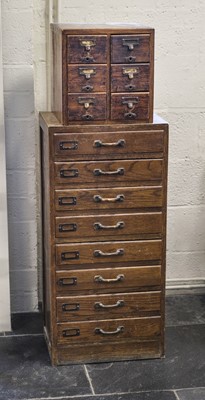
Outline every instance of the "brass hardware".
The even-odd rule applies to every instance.
[[[84,46],[85,51],[89,52],[90,51],[92,47],[96,46],[96,44],[95,40],[90,40],[80,39],[80,44],[83,48]]]
[[[123,68],[123,75],[128,75],[128,77],[130,80],[134,78],[134,75],[139,73],[139,69],[137,68]]]
[[[122,333],[124,331],[124,327],[123,326],[119,326],[115,331],[104,331],[103,329],[99,328],[95,328],[95,332],[96,334],[109,335],[115,335],[119,333]]]
[[[136,57],[134,56],[128,56],[130,57],[125,57],[125,61],[131,63],[137,62],[136,61]]]
[[[91,85],[84,85],[86,86],[82,86],[82,91],[86,92],[90,92],[94,90],[92,89],[95,88]]]
[[[91,68],[93,69],[89,68],[80,67],[78,68],[79,72],[79,75],[83,76],[81,75],[85,76],[86,79],[90,79],[91,77],[91,75],[95,75],[96,73],[96,68]]]
[[[78,329],[72,328],[74,329],[70,328],[72,329],[67,329],[62,331],[62,336],[64,337],[68,337],[79,336],[80,334],[80,329],[76,328]]]
[[[87,54],[86,56],[82,56],[81,59],[83,63],[91,63],[95,62],[94,57],[91,56]]]
[[[98,310],[101,309],[105,309],[116,308],[124,306],[124,302],[123,300],[119,300],[114,304],[108,305],[104,305],[104,304],[100,302],[96,302],[94,305],[94,308]]]
[[[116,225],[108,225],[106,226],[98,222],[94,223],[94,225],[93,225],[95,230],[106,229],[120,229],[124,228],[125,224],[123,221],[118,221]]]
[[[125,85],[126,92],[127,91],[136,91],[136,86],[131,84],[127,85]]]
[[[94,250],[94,253],[93,253],[95,257],[103,257],[116,256],[120,256],[124,255],[124,249],[117,249],[117,250],[113,252],[109,252],[107,253],[103,252],[100,250]]]
[[[123,46],[127,46],[128,50],[130,51],[134,50],[135,45],[136,46],[139,46],[140,42],[139,38],[135,38],[137,39],[122,39],[122,44]]]
[[[85,120],[90,121],[88,120],[92,120],[95,118],[90,114],[84,114],[86,115],[82,115],[82,119]]]
[[[65,252],[61,253],[61,260],[63,261],[67,261],[79,259],[80,255],[79,251],[73,251],[71,252]]]
[[[124,196],[123,194],[120,194],[118,195],[114,198],[103,198],[99,195],[95,195],[93,198],[95,202],[123,202],[125,197]]]
[[[58,285],[61,286],[68,286],[77,285],[77,279],[76,277],[72,277],[70,278],[60,278],[58,281]]]
[[[78,104],[83,105],[86,110],[90,107],[90,105],[96,104],[95,103],[95,98],[85,98],[79,97],[78,100]]]
[[[94,145],[92,146],[97,147],[123,147],[127,144],[126,143],[124,139],[120,139],[120,140],[117,141],[119,142],[104,143],[100,140],[96,140],[94,141]]]
[[[64,141],[59,143],[60,150],[74,150],[78,149],[78,142],[76,141]]]
[[[133,109],[134,105],[138,103],[139,102],[139,98],[138,97],[134,98],[135,97],[131,98],[122,97],[122,102],[123,106],[125,103],[129,109]]]
[[[78,169],[67,169],[65,170],[60,170],[60,177],[63,178],[71,178],[76,177],[80,174],[79,173]]]
[[[126,113],[124,115],[125,119],[136,119],[137,115],[138,114],[131,112]]]
[[[60,206],[69,205],[76,205],[77,203],[77,198],[75,197],[59,197],[59,198],[58,202]]]
[[[101,277],[103,276],[98,275],[94,277],[94,281],[98,283],[115,283],[120,282],[124,280],[124,275],[122,274],[119,275],[118,274],[116,278],[112,278],[108,279]]]
[[[80,304],[78,303],[66,303],[68,304],[64,303],[66,304],[62,304],[62,311],[64,312],[79,311],[80,307]]]
[[[73,223],[69,224],[59,224],[59,232],[63,233],[64,232],[73,232],[77,230],[77,224]]]
[[[124,175],[124,168],[119,168],[115,171],[103,171],[100,169],[95,169],[93,172],[93,173],[95,176],[108,175]]]

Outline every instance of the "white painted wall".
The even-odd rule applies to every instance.
[[[82,0],[63,0],[53,2],[59,6],[61,22],[93,23],[114,22],[135,22],[153,26],[156,32],[155,53],[155,110],[170,123],[169,191],[168,229],[167,280],[168,285],[184,285],[185,281],[193,285],[205,282],[205,76],[204,72],[205,58],[205,4],[204,0],[143,0],[128,0],[102,0],[86,2]],[[39,175],[39,147],[37,123],[37,115],[38,111],[47,109],[47,63],[46,40],[48,36],[46,25],[48,18],[48,0],[2,0],[4,28],[3,37],[4,74],[6,115],[7,163],[9,203],[9,219],[11,274],[12,306],[13,311],[37,310],[37,271],[41,264],[39,193],[40,182]]]

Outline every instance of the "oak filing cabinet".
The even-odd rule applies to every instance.
[[[168,124],[155,115],[153,121],[153,29],[106,27],[93,30],[90,26],[81,28],[60,25],[53,27],[54,45],[53,113],[41,113],[40,120],[42,144],[44,260],[44,307],[45,335],[53,364],[59,364],[159,357],[164,356],[164,297],[165,275]],[[61,52],[62,56],[59,69],[55,62]],[[57,103],[63,105],[58,110]],[[127,98],[127,103],[121,104]]]

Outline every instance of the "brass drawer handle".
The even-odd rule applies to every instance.
[[[123,202],[125,197],[124,196],[123,194],[120,194],[118,195],[114,198],[104,198],[99,195],[95,195],[93,198],[95,202]]]
[[[60,170],[60,177],[63,178],[71,178],[76,177],[80,174],[79,173],[78,169],[66,169],[64,170]]]
[[[59,146],[60,150],[77,150],[78,148],[78,142],[76,141],[61,141],[63,142],[59,142]]]
[[[85,98],[79,97],[78,100],[78,104],[83,105],[86,110],[91,106],[89,105],[94,105],[96,101],[96,99],[94,98]]]
[[[128,105],[126,106],[130,109],[133,109],[134,105],[138,103],[139,101],[139,97],[133,98],[135,97],[130,98],[122,97],[122,104],[125,105],[123,104]]]
[[[85,79],[89,80],[91,77],[91,76],[96,74],[96,68],[92,68],[92,69],[88,67],[89,68],[79,67],[78,70],[79,70],[79,74],[80,76],[84,76],[85,78]]]
[[[116,142],[106,143],[105,143],[100,140],[95,140],[94,143],[94,147],[120,147],[124,147],[126,143],[124,139],[121,139]]]
[[[123,307],[124,305],[125,304],[123,300],[118,300],[115,304],[105,305],[104,304],[100,302],[96,302],[94,305],[94,308],[98,310],[101,309],[107,309],[114,308]]]
[[[99,328],[95,328],[95,332],[96,334],[109,335],[115,335],[119,333],[122,333],[124,331],[124,327],[123,326],[119,326],[115,331],[104,331],[103,329]]]
[[[134,78],[134,75],[139,73],[139,68],[123,68],[122,73],[124,74],[122,75],[127,75],[130,80]]]
[[[106,226],[98,222],[94,223],[94,225],[93,225],[95,230],[106,229],[104,230],[109,229],[120,229],[124,228],[125,224],[123,221],[118,221],[116,225],[108,225]]]
[[[96,44],[95,40],[92,40],[80,39],[80,44],[83,48],[84,46],[85,51],[89,52],[90,51],[92,47],[96,46]]]
[[[79,311],[80,309],[80,304],[78,303],[66,303],[62,304],[62,311],[65,312]]]
[[[124,275],[122,274],[118,274],[116,278],[112,278],[108,279],[101,277],[103,276],[97,275],[94,277],[94,281],[98,283],[112,283],[110,284],[114,283],[121,282],[124,280]]]
[[[60,278],[58,281],[58,285],[61,286],[68,286],[77,285],[77,279],[76,277],[72,277],[70,278]]]
[[[117,170],[113,171],[104,171],[100,169],[95,169],[93,172],[93,173],[95,176],[108,175],[124,175],[124,168],[118,168]]]
[[[122,39],[122,44],[123,46],[127,46],[128,50],[130,51],[134,50],[135,45],[136,46],[139,46],[140,42],[139,38],[137,38],[132,40],[130,39]]]
[[[58,229],[60,233],[67,232],[72,232],[77,231],[77,224],[73,223],[69,223],[71,224],[59,224],[59,228]]]
[[[62,336],[64,337],[68,337],[79,336],[80,334],[80,329],[77,329],[73,328],[71,329],[67,329],[62,331]]]
[[[93,253],[95,257],[105,257],[116,256],[120,256],[124,255],[124,249],[117,249],[116,251],[112,252],[107,252],[107,253],[100,250],[94,250],[94,253]]]

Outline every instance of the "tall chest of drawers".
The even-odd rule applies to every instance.
[[[54,25],[52,27],[53,37],[53,73],[52,112],[41,113],[40,118],[42,145],[44,273],[44,330],[52,363],[56,365],[74,363],[162,357],[164,353],[164,301],[165,275],[168,124],[153,114],[154,29],[135,26],[94,26]]]

